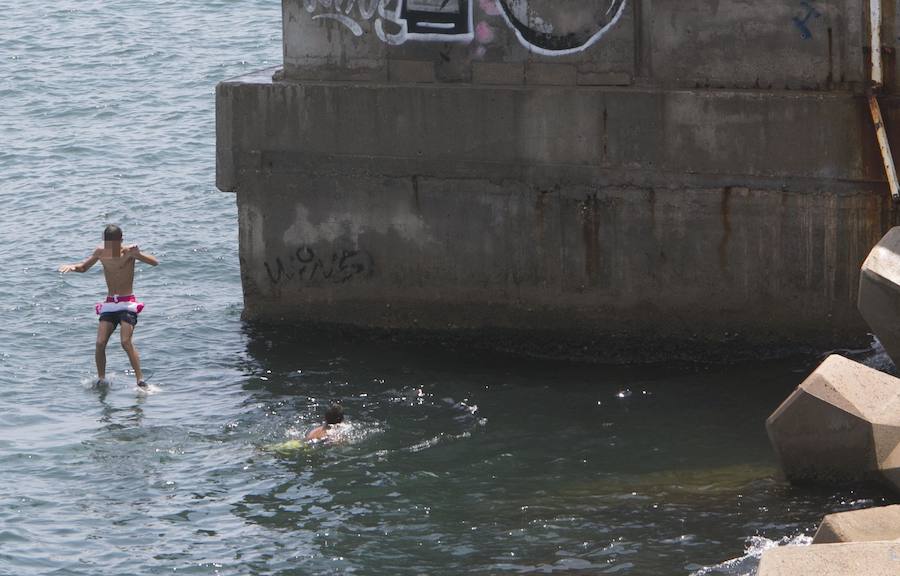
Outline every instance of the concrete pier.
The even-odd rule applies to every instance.
[[[866,102],[866,2],[687,1],[565,0],[284,0],[284,66],[223,82],[217,87],[217,186],[237,193],[246,318],[494,338],[504,346],[541,354],[609,358],[690,356],[740,349],[836,346],[865,340],[866,328],[856,308],[860,263],[893,222],[893,209]],[[880,99],[890,138],[900,144],[900,102],[887,95]],[[887,50],[887,93],[895,92],[896,64]],[[886,14],[887,42],[898,36],[892,9]]]

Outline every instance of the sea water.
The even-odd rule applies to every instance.
[[[302,330],[242,324],[235,198],[214,188],[214,86],[220,80],[280,63],[280,5],[276,0],[229,2],[23,1],[0,4],[0,566],[1,575],[288,574],[519,574],[523,573],[752,574],[761,550],[774,545],[804,545],[824,513],[886,502],[877,490],[798,490],[781,481],[762,426],[765,418],[815,365],[815,359],[720,368],[578,366],[319,337]],[[160,258],[157,269],[139,265],[135,289],[145,304],[134,338],[154,386],[149,394],[136,389],[116,333],[108,349],[111,383],[94,386],[95,302],[105,294],[101,271],[60,275],[57,266],[86,258],[108,222],[120,223],[127,239]],[[332,400],[342,401],[349,419],[341,441],[306,448],[301,440]]]

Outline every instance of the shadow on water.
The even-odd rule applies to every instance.
[[[244,418],[258,440],[257,466],[265,466],[271,480],[266,489],[247,494],[232,511],[263,529],[289,533],[305,569],[376,573],[407,570],[478,573],[580,571],[595,573],[672,574],[672,567],[726,574],[747,563],[719,564],[725,558],[739,558],[755,539],[770,543],[812,532],[823,513],[888,501],[877,487],[813,490],[792,487],[780,479],[764,428],[765,418],[815,366],[817,358],[725,366],[617,366],[583,365],[474,354],[423,345],[361,342],[289,328],[246,325],[247,353],[240,365],[250,397]],[[287,441],[299,446],[306,431],[320,421],[326,405],[340,400],[354,434],[348,442],[276,452],[264,446]]]

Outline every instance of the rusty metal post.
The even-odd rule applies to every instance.
[[[883,70],[881,48],[882,9],[881,4],[882,0],[870,0],[870,25],[871,41],[870,45],[871,51],[871,80],[874,87],[879,88],[883,85]]]
[[[871,92],[868,96],[870,110],[875,128],[876,134],[886,173],[890,186],[892,196],[895,201],[900,201],[900,184],[898,180],[890,146],[884,126],[879,104],[875,95]]]
[[[871,89],[868,93],[868,102],[886,174],[890,187],[892,197],[895,202],[900,202],[900,187],[892,154],[876,93],[883,86],[883,69],[881,53],[882,0],[869,0],[870,12]]]

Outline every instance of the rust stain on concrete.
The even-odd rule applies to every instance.
[[[545,219],[546,197],[549,191],[543,190],[538,192],[535,203],[535,212],[537,221],[538,241],[543,243],[545,230]]]
[[[598,200],[595,193],[587,196],[581,206],[582,229],[585,259],[585,275],[589,285],[595,285],[599,269],[600,248],[599,235],[599,229]]]
[[[722,190],[721,209],[721,216],[723,232],[718,251],[719,255],[719,265],[723,272],[727,270],[728,264],[728,245],[730,240],[731,234],[730,203],[732,191],[732,187],[727,187]]]

